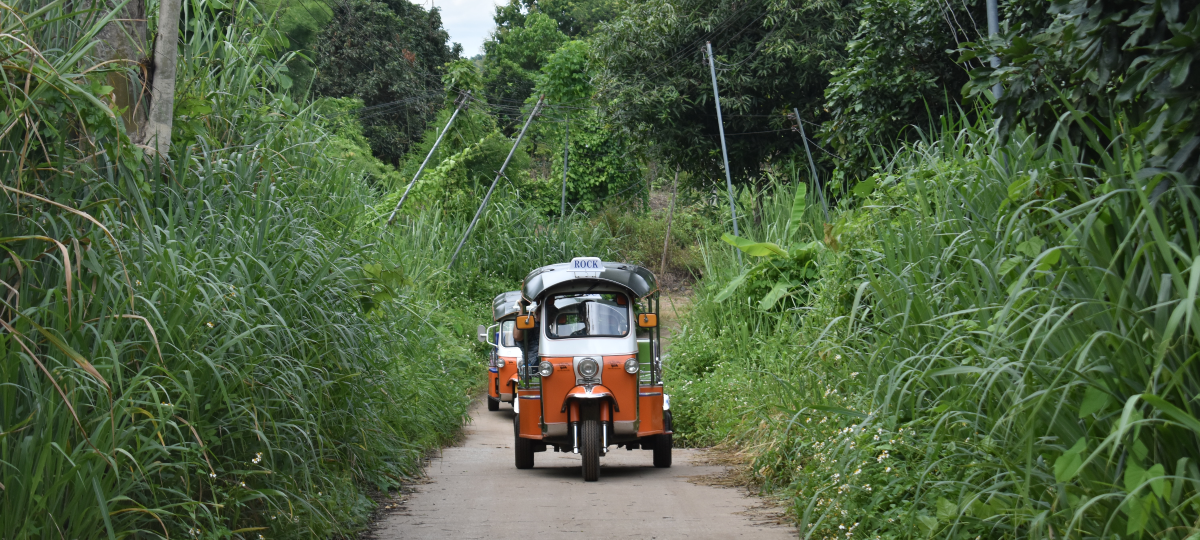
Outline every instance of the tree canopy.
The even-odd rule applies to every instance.
[[[334,97],[358,97],[366,107],[362,116],[363,130],[375,155],[386,162],[397,164],[442,106],[441,68],[461,55],[461,46],[448,44],[448,34],[442,27],[440,11],[436,8],[429,11],[406,0],[347,0],[334,6],[332,19],[316,39],[317,71],[315,87],[317,94]]]
[[[706,42],[711,42],[716,60],[731,168],[736,179],[756,175],[761,164],[796,148],[799,138],[787,131],[791,124],[784,117],[794,106],[805,110],[820,107],[832,71],[844,63],[846,42],[857,24],[857,15],[850,3],[837,1],[761,0],[734,2],[723,0],[653,0],[622,3],[622,14],[602,27],[592,37],[600,69],[595,80],[599,101],[616,124],[642,141],[653,142],[667,160],[711,178],[721,175],[720,146],[710,70],[703,51]]]
[[[510,5],[497,7],[496,21],[497,29],[490,40],[484,43],[485,54],[483,66],[483,80],[487,100],[501,109],[502,124],[513,124],[520,115],[508,109],[521,104],[531,95],[536,84],[538,72],[548,59],[569,38],[560,31],[555,20],[544,14],[536,11],[525,15],[518,11],[515,0]]]

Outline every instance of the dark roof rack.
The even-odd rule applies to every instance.
[[[586,276],[577,276],[570,263],[559,263],[538,268],[529,273],[523,281],[521,292],[526,300],[533,301],[548,289],[566,283],[576,281],[582,282],[591,281],[598,281],[615,284],[629,290],[636,298],[643,298],[658,291],[656,278],[652,272],[640,266],[625,263],[603,262],[603,268],[596,277]]]
[[[518,314],[518,308],[517,304],[521,297],[521,291],[509,291],[496,296],[493,302],[494,321],[499,321],[508,316]]]

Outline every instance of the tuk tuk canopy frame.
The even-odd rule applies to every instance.
[[[518,314],[520,309],[519,303],[523,294],[519,291],[509,291],[496,296],[493,301],[493,320],[497,322],[506,317]]]
[[[657,280],[653,273],[642,267],[631,264],[608,262],[602,262],[603,268],[596,276],[581,276],[571,269],[571,263],[559,263],[538,268],[529,273],[523,281],[521,292],[526,302],[534,302],[548,290],[573,281],[598,281],[612,283],[631,292],[638,300],[658,292]]]

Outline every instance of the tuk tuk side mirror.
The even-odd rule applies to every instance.
[[[516,326],[518,329],[525,330],[532,329],[536,327],[536,318],[531,314],[529,315],[518,316],[516,320]]]
[[[657,326],[657,314],[651,313],[644,313],[637,315],[637,326],[643,328],[653,328]]]
[[[480,342],[487,343],[487,326],[483,325],[478,325],[477,332],[477,337]]]

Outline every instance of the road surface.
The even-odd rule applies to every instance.
[[[465,440],[458,446],[445,449],[442,457],[432,460],[426,470],[429,479],[376,523],[372,537],[381,540],[436,539],[528,539],[533,538],[576,539],[615,538],[662,539],[685,538],[692,540],[727,538],[788,539],[796,537],[794,528],[771,524],[764,514],[761,500],[748,496],[743,489],[710,486],[701,480],[725,473],[724,467],[705,463],[703,450],[674,449],[672,469],[653,469],[650,451],[611,448],[608,456],[602,457],[600,480],[591,484],[583,482],[579,456],[568,453],[540,452],[535,455],[535,469],[518,471],[514,466],[512,412],[506,403],[499,412],[489,412],[478,402],[472,409],[472,423],[465,428]]]

